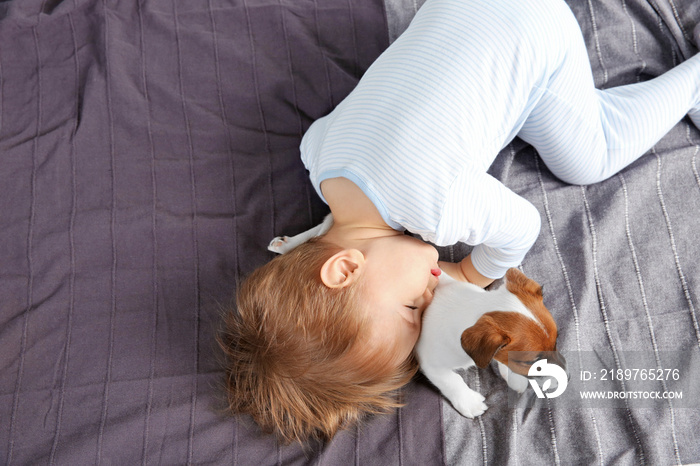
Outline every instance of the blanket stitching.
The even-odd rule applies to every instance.
[[[655,357],[655,360],[658,368],[662,368],[656,336],[647,299],[646,290],[644,284],[640,266],[632,236],[629,214],[629,194],[626,181],[623,174],[619,172],[618,177],[621,183],[624,200],[624,206],[625,228],[628,244],[636,275],[641,297],[643,307],[645,312],[646,320]],[[675,412],[672,401],[669,398],[668,402],[670,415],[671,431],[675,456],[678,464],[682,463],[680,458],[675,425]],[[667,391],[667,383],[662,379],[661,381],[664,391]]]
[[[580,189],[582,196],[589,228],[591,235],[593,263],[593,271],[596,290],[598,298],[599,309],[602,315],[605,332],[613,354],[614,364],[617,369],[622,368],[617,348],[614,342],[606,301],[603,294],[602,283],[599,272],[598,261],[598,244],[597,233],[593,219],[593,215],[587,195],[585,186],[581,186]],[[635,424],[636,424],[629,405],[629,399],[624,400],[626,413],[635,439],[640,464],[646,464],[645,454],[641,440]],[[623,390],[626,390],[624,380],[620,380],[620,384]]]
[[[539,183],[543,199],[543,203],[549,231],[552,239],[554,250],[561,268],[569,299],[573,312],[574,326],[576,338],[576,345],[578,350],[579,366],[582,366],[580,321],[579,312],[574,295],[569,273],[562,254],[554,227],[553,218],[547,193],[544,183],[539,157],[535,157],[535,164]],[[593,410],[589,410],[594,431],[596,442],[599,462],[600,466],[604,465],[601,439],[597,420]]]

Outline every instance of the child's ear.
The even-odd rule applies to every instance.
[[[335,254],[328,259],[321,268],[320,275],[322,281],[328,288],[342,288],[348,286],[357,279],[365,261],[364,255],[358,249],[345,249]]]

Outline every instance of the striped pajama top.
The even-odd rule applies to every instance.
[[[500,150],[515,137],[529,113],[540,97],[557,52],[539,54],[531,36],[537,34],[536,28],[516,27],[542,22],[542,11],[526,2],[507,0],[503,1],[427,0],[407,30],[370,67],[351,94],[328,115],[314,122],[301,142],[301,156],[316,190],[323,199],[320,187],[322,180],[343,176],[359,186],[376,207],[386,223],[397,230],[405,229],[440,247],[461,242],[473,245],[472,261],[477,270],[486,277],[501,278],[509,267],[517,266],[536,240],[540,229],[540,214],[530,203],[487,174],[487,170]],[[546,3],[564,4],[558,0],[541,2],[541,7],[553,14]]]

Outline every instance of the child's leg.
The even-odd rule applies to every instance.
[[[595,89],[583,39],[573,38],[560,65],[552,75],[542,97],[528,117],[519,134],[521,138],[535,146],[547,166],[559,179],[576,184],[588,184],[604,180],[630,164],[647,151],[689,112],[693,123],[700,128],[700,53],[653,80],[604,90]]]

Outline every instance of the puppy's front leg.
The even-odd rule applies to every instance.
[[[328,214],[322,223],[310,229],[292,237],[282,236],[274,238],[268,245],[268,250],[280,254],[285,254],[298,246],[314,237],[320,236],[328,232],[333,223],[333,219],[332,214]]]
[[[459,413],[468,418],[473,418],[484,413],[487,408],[484,396],[468,387],[460,375],[450,369],[429,369],[423,368],[423,371],[429,379],[451,403]]]
[[[506,365],[501,363],[497,361],[500,375],[507,383],[509,387],[519,393],[523,393],[528,387],[528,382],[527,378],[510,370]]]

